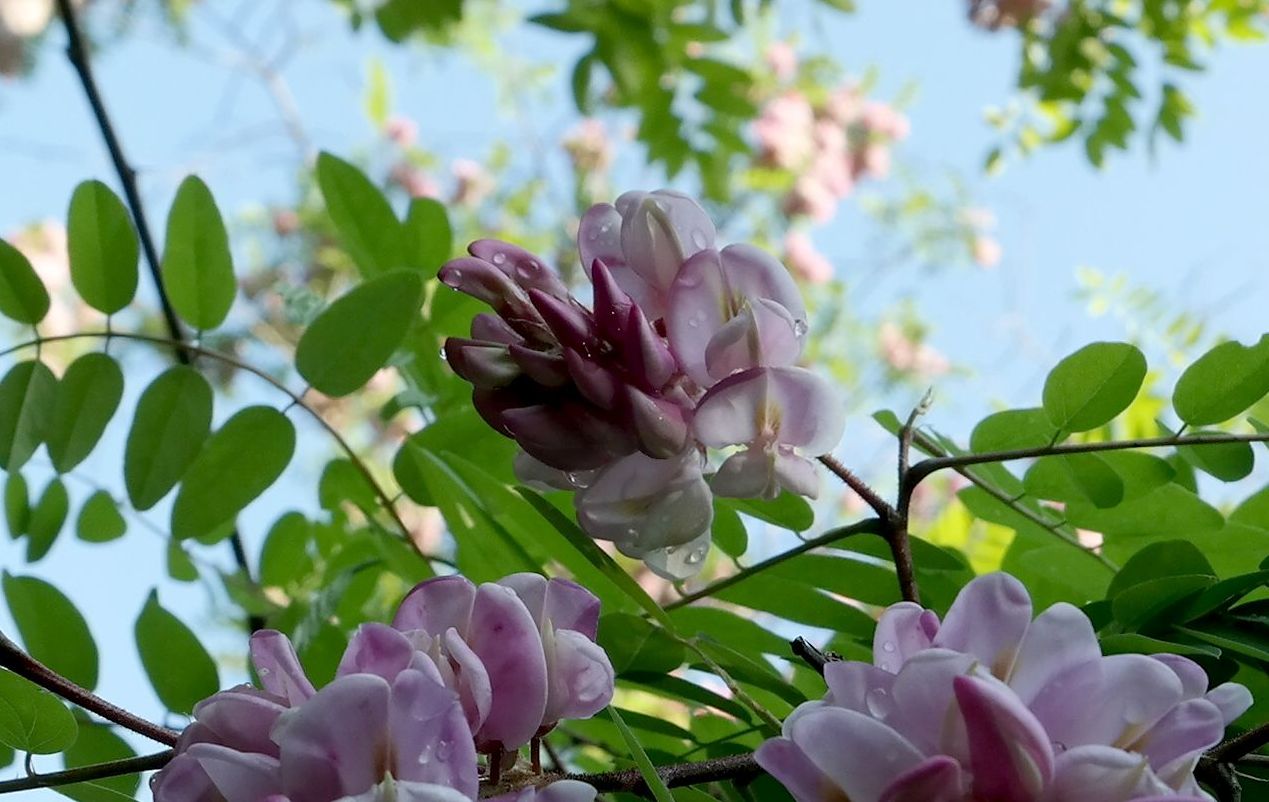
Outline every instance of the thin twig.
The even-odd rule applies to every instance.
[[[715,675],[724,682],[735,699],[743,704],[755,713],[771,730],[773,734],[778,734],[781,730],[781,721],[743,689],[730,673],[708,654],[696,639],[690,638],[674,637],[679,643],[697,655]]]
[[[960,468],[982,464],[1004,462],[1049,456],[1179,446],[1195,446],[1219,444],[1269,442],[1269,433],[1240,434],[1228,433],[1204,433],[1190,436],[1175,435],[1163,437],[1101,442],[1059,444],[1026,449],[1009,450],[937,457],[924,460],[911,467],[910,473],[917,482],[934,472],[947,468]]]
[[[95,80],[90,59],[71,0],[57,0],[57,5],[67,36],[67,56],[79,79],[121,185],[137,230],[137,234],[171,340],[176,360],[181,364],[190,365],[193,361],[182,326],[166,290],[161,274],[160,261],[137,184],[136,171],[126,157]],[[249,584],[254,582],[240,533],[236,527],[230,533],[229,541],[236,564]],[[250,612],[247,625],[252,632],[263,629],[265,621],[262,616]]]
[[[774,567],[792,558],[822,546],[829,545],[856,534],[867,533],[882,534],[882,522],[876,518],[871,518],[844,527],[836,528],[818,537],[802,542],[797,546],[760,562],[665,605],[667,611],[691,604],[703,598],[709,597],[752,576]]]
[[[23,778],[0,782],[0,794],[43,788],[62,786],[76,783],[129,775],[160,769],[168,763],[174,755],[173,749],[157,753],[83,766],[52,773],[38,774]]]
[[[1269,722],[1221,743],[1208,752],[1208,757],[1219,762],[1235,762],[1269,744]]]
[[[4,634],[0,632],[0,666],[81,707],[106,719],[157,742],[170,746],[175,745],[179,733],[148,721],[118,707],[60,675],[28,654]]]
[[[668,765],[657,767],[657,772],[667,787],[681,787],[721,781],[744,782],[754,779],[764,773],[754,759],[753,753],[718,758],[700,762]],[[576,779],[587,783],[602,793],[625,792],[651,799],[651,793],[638,769],[594,774],[573,774],[554,777],[550,779]]]
[[[894,507],[882,498],[866,483],[856,475],[836,458],[827,454],[819,457],[819,461],[867,503],[881,519],[886,520],[895,513]]]
[[[390,495],[375,478],[367,465],[338,431],[322,417],[318,411],[303,401],[302,395],[293,391],[280,381],[263,370],[224,353],[193,344],[185,344],[185,349],[199,356],[215,360],[258,377],[289,398],[293,404],[305,410],[327,433],[358,469],[400,531],[423,558],[430,561],[446,563],[447,560],[423,553],[409,536],[411,531],[401,518]],[[164,346],[171,344],[171,340],[161,337],[132,333],[110,332],[80,332],[71,334],[52,336],[20,343],[0,351],[0,358],[23,349],[37,346],[42,343],[94,338],[108,338]]]

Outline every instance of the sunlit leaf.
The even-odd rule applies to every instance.
[[[362,387],[387,361],[402,341],[418,314],[423,286],[419,273],[401,270],[368,280],[334,302],[315,319],[302,336],[296,349],[295,368],[312,387],[329,396],[344,396]]]
[[[1269,334],[1265,334],[1254,346],[1245,346],[1235,341],[1221,343],[1203,355],[1184,371],[1178,381],[1173,394],[1173,404],[1179,417],[1191,426],[1211,425],[1233,418],[1250,407],[1269,393]]]
[[[5,519],[10,537],[15,539],[28,531],[31,510],[27,482],[21,473],[14,471],[9,473],[5,481],[4,496],[4,503]]]
[[[125,534],[127,526],[115,500],[107,491],[97,490],[84,503],[76,520],[76,533],[78,538],[86,542],[101,543],[112,541]]]
[[[385,197],[358,168],[328,153],[323,153],[318,156],[316,171],[318,182],[329,213],[345,246],[365,277],[373,276],[404,266],[402,226]]]
[[[6,670],[0,670],[0,743],[13,749],[38,754],[51,754],[63,751],[75,741],[78,729],[74,716],[57,697],[23,678]]]
[[[286,416],[272,407],[252,405],[237,412],[210,436],[186,472],[172,508],[171,535],[179,539],[207,536],[234,519],[239,512],[274,483],[289,463],[295,448],[295,427]]]
[[[81,719],[79,732],[74,744],[62,755],[66,769],[128,759],[135,756],[136,752],[108,725],[89,723]],[[140,786],[140,773],[136,773],[59,786],[56,790],[61,794],[81,802],[114,802],[120,798],[133,799]]]
[[[0,468],[10,472],[20,469],[35,452],[46,436],[57,391],[57,380],[47,366],[37,361],[24,361],[13,366],[0,382]]]
[[[60,479],[54,478],[48,484],[31,510],[28,533],[27,562],[35,562],[43,558],[51,548],[60,532],[68,514],[69,506],[69,498],[66,488]]]
[[[71,278],[77,292],[90,306],[108,315],[118,312],[131,302],[137,289],[139,246],[129,213],[121,200],[103,182],[93,180],[80,184],[72,196],[68,218],[67,231]]]
[[[173,308],[182,319],[197,330],[213,330],[224,321],[233,303],[236,288],[227,232],[212,193],[201,179],[189,175],[180,185],[169,213],[162,265],[162,277]]]
[[[657,802],[674,802],[674,798],[657,772],[655,767],[638,741],[615,707],[608,707],[609,715],[618,729],[648,788]]]
[[[33,657],[77,684],[90,690],[95,688],[98,676],[98,651],[84,618],[71,601],[51,584],[35,577],[10,575],[5,571],[0,581],[12,616],[27,650]]]
[[[219,678],[215,664],[195,634],[182,622],[159,603],[156,591],[152,591],[135,623],[134,633],[139,654],[149,680],[161,702],[172,712],[190,714],[196,703],[219,690]]]
[[[1099,342],[1085,346],[1061,361],[1048,375],[1043,392],[1044,410],[1055,427],[1064,432],[1082,432],[1104,425],[1126,409],[1137,395],[1145,378],[1147,367],[1145,357],[1136,347],[1126,343]]]
[[[40,278],[25,255],[6,241],[0,238],[0,313],[16,322],[34,325],[43,320],[50,307],[49,295]]]
[[[124,479],[130,501],[137,510],[146,510],[153,506],[177,484],[202,447],[210,428],[213,398],[211,388],[201,374],[192,368],[178,365],[169,369],[150,384],[140,398],[125,448],[124,463]]]
[[[47,434],[47,448],[54,467],[60,472],[70,471],[87,457],[99,441],[105,429],[118,407],[124,388],[124,378],[118,363],[106,354],[95,352],[78,357],[67,369],[59,384]]]

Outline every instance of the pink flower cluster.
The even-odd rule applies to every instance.
[[[968,0],[968,15],[971,22],[978,27],[993,31],[1006,27],[1025,27],[1028,22],[1049,10],[1053,5],[1052,0]]]
[[[461,576],[442,577],[421,583],[403,601],[391,626],[372,623],[357,629],[339,665],[334,681],[319,691],[308,679],[288,638],[276,631],[259,631],[251,637],[251,659],[263,688],[245,685],[217,693],[195,707],[194,722],[181,734],[176,757],[151,780],[155,802],[466,802],[478,798],[477,753],[490,754],[491,765],[502,766],[524,745],[549,731],[562,718],[589,718],[612,700],[614,674],[605,652],[593,642],[600,610],[597,598],[573,582],[520,573],[477,587]],[[532,788],[499,797],[500,802],[592,802],[596,791],[581,782],[558,782],[536,792]]]
[[[1230,682],[1208,691],[1206,673],[1195,663],[1178,655],[1102,655],[1090,621],[1077,607],[1057,603],[1032,621],[1032,604],[1025,588],[1008,574],[994,574],[976,578],[963,589],[941,624],[936,614],[911,603],[895,604],[882,615],[874,639],[874,663],[830,662],[824,669],[829,692],[823,701],[803,704],[785,720],[783,736],[764,743],[756,755],[758,762],[784,784],[799,802],[827,802],[846,798],[856,802],[1094,802],[1208,800],[1192,775],[1200,755],[1220,740],[1226,725],[1252,705],[1247,688]]]
[[[772,498],[782,490],[814,497],[819,479],[807,456],[823,455],[837,443],[844,421],[828,383],[797,366],[807,326],[804,303],[788,271],[772,256],[745,244],[715,248],[715,227],[705,211],[686,195],[665,191],[626,193],[614,204],[594,205],[580,221],[579,253],[593,283],[593,305],[587,309],[538,257],[508,243],[484,240],[470,244],[471,257],[451,261],[440,270],[441,281],[490,305],[496,314],[482,313],[473,320],[470,338],[450,338],[444,348],[450,367],[474,386],[473,404],[487,422],[524,448],[516,467],[522,479],[573,491],[580,524],[593,537],[613,541],[620,552],[642,559],[661,576],[682,579],[697,572],[709,547],[713,495]],[[709,448],[732,451],[708,482],[705,473]]]
[[[891,146],[909,135],[909,123],[904,115],[885,103],[864,99],[854,85],[845,85],[833,91],[824,103],[815,106],[801,91],[789,90],[769,101],[754,124],[754,133],[761,149],[760,160],[763,164],[792,172],[796,177],[794,186],[785,200],[785,212],[791,216],[806,216],[818,222],[826,222],[834,216],[839,202],[851,194],[856,184],[864,178],[884,178],[890,173]]]

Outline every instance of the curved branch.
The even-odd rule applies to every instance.
[[[896,514],[895,508],[835,457],[829,454],[819,457],[819,461],[866,502],[882,520],[887,520]]]
[[[422,553],[412,539],[408,527],[401,518],[390,495],[375,478],[369,468],[342,435],[313,408],[303,401],[303,394],[294,392],[280,381],[263,370],[231,356],[193,344],[186,344],[184,348],[194,354],[218,361],[258,377],[289,398],[293,404],[305,410],[326,432],[357,468],[374,492],[380,503],[389,514],[401,532],[420,556],[429,561],[446,562],[431,555]],[[1,358],[14,352],[46,343],[96,338],[101,339],[115,339],[157,345],[169,345],[173,342],[167,338],[140,334],[108,332],[83,332],[39,338],[14,345],[0,351]]]
[[[802,542],[797,546],[760,562],[665,605],[667,611],[691,604],[703,598],[709,597],[752,576],[774,567],[792,558],[824,545],[829,545],[853,535],[862,533],[883,534],[883,522],[876,518],[870,518],[847,526],[834,529],[816,538]]]
[[[93,764],[45,774],[37,774],[27,777],[8,781],[0,782],[0,794],[43,788],[53,787],[134,774],[160,769],[170,761],[175,754],[172,749],[157,753],[102,763]]]
[[[1216,762],[1233,763],[1269,744],[1269,722],[1259,726],[1221,743],[1208,752],[1208,757]]]
[[[26,653],[4,634],[0,632],[0,666],[81,707],[119,725],[162,744],[175,746],[179,733],[141,718],[107,701],[65,678]]]
[[[1219,444],[1269,442],[1269,433],[1242,434],[1222,433],[1205,433],[1187,436],[1183,435],[1090,443],[1073,443],[1052,445],[1026,449],[1009,450],[930,458],[912,466],[909,471],[914,485],[932,473],[945,468],[961,468],[981,464],[1005,462],[1038,457],[1135,449]]]

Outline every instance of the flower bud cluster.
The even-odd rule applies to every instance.
[[[478,798],[477,753],[489,754],[492,765],[503,766],[524,745],[549,731],[562,718],[588,718],[606,706],[612,698],[614,674],[605,652],[594,641],[600,604],[593,595],[573,582],[520,573],[478,587],[460,576],[444,577],[422,582],[403,600],[392,625],[364,624],[352,637],[330,685],[316,691],[285,634],[267,630],[251,636],[251,658],[262,688],[244,685],[215,694],[194,707],[194,722],[180,735],[176,756],[151,782],[156,802],[467,802]],[[497,798],[503,802],[592,802],[595,792],[588,784],[559,781],[541,790],[528,789]]]
[[[651,193],[632,192],[586,211],[578,230],[579,252],[594,289],[591,307],[582,304],[540,258],[508,243],[486,240],[471,243],[469,256],[446,263],[439,275],[443,282],[488,304],[494,311],[475,316],[469,338],[450,338],[444,348],[451,369],[474,386],[474,407],[493,428],[516,441],[524,451],[515,465],[522,479],[574,491],[579,523],[593,537],[613,541],[624,554],[643,559],[662,576],[684,578],[697,572],[708,549],[714,495],[773,498],[783,490],[814,497],[819,485],[813,464],[804,457],[825,454],[838,441],[844,420],[827,382],[797,366],[807,328],[805,305],[789,272],[772,256],[745,244],[715,248],[715,227],[705,211],[689,197],[665,190]],[[733,450],[707,482],[707,448]]]
[[[963,589],[941,623],[935,613],[906,602],[889,607],[877,624],[873,662],[829,662],[823,671],[830,690],[823,701],[801,704],[784,723],[783,736],[767,741],[757,752],[758,763],[780,780],[798,802],[829,802],[846,798],[856,802],[1120,802],[1134,800],[1202,802],[1209,799],[1192,776],[1201,754],[1220,740],[1227,725],[1252,705],[1247,688],[1230,682],[1209,691],[1206,672],[1190,659],[1170,654],[1103,656],[1089,619],[1078,608],[1059,602],[1032,620],[1032,604],[1025,588],[1008,574],[994,574],[976,578]]]

